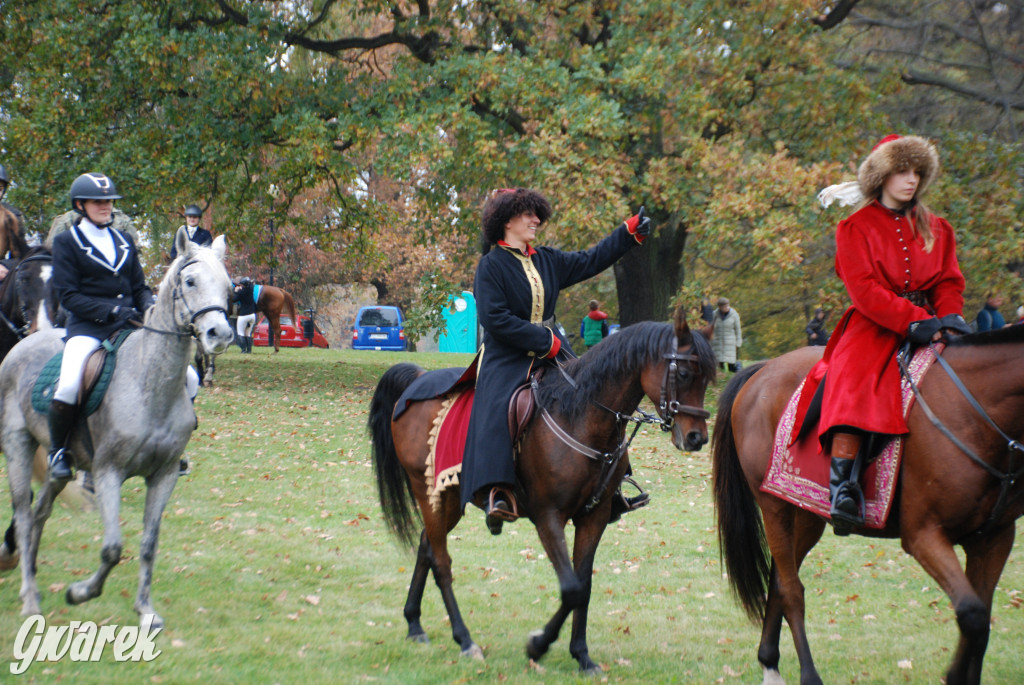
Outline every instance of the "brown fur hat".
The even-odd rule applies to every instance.
[[[891,174],[912,168],[917,170],[921,177],[915,197],[920,198],[933,180],[937,177],[940,167],[939,157],[935,147],[927,139],[917,136],[906,136],[890,135],[880,141],[860,166],[857,177],[860,188],[865,198],[878,198],[885,181]]]

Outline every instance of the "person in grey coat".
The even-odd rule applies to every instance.
[[[742,345],[742,338],[740,316],[736,310],[731,309],[727,298],[721,297],[717,303],[717,309],[712,320],[713,334],[711,341],[712,347],[718,362],[723,369],[727,368],[733,372],[738,371],[737,351]]]

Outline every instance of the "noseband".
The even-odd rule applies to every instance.
[[[678,339],[674,337],[672,351],[663,357],[669,361],[661,387],[659,410],[663,418],[660,426],[663,431],[672,430],[677,414],[683,414],[706,420],[710,417],[710,412],[702,408],[683,404],[677,399],[678,394],[677,379],[679,362],[691,363],[699,363],[700,358],[691,352],[680,354],[678,350]]]

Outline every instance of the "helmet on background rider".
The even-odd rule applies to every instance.
[[[246,286],[251,285],[253,281],[250,277],[246,276],[246,277],[241,278],[239,282],[239,285]]]
[[[123,199],[117,192],[116,187],[111,179],[104,174],[92,172],[79,175],[72,184],[69,195],[72,209],[83,215],[83,210],[75,202],[82,200],[112,200]]]
[[[2,164],[0,164],[0,200],[4,196],[9,185],[9,178],[6,170]]]
[[[191,204],[186,207],[183,214],[187,217],[193,216],[194,217],[201,217],[203,213],[202,209],[197,205]]]

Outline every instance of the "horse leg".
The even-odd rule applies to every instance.
[[[582,586],[583,594],[580,603],[574,611],[570,642],[570,654],[579,662],[580,670],[589,675],[598,675],[602,673],[600,666],[591,660],[586,639],[589,605],[592,589],[593,565],[597,548],[606,527],[602,512],[594,512],[587,522],[576,528],[573,556],[576,577]]]
[[[453,589],[453,577],[451,569],[451,558],[447,549],[447,534],[455,525],[447,525],[442,517],[434,513],[429,503],[424,499],[419,502],[425,526],[424,533],[430,555],[433,574],[451,623],[453,639],[460,645],[461,655],[483,660],[483,650],[473,641],[459,609]]]
[[[583,605],[589,593],[589,583],[585,586],[573,569],[564,535],[564,523],[557,520],[555,512],[547,511],[536,519],[536,527],[543,546],[553,565],[559,580],[561,601],[558,609],[542,630],[531,633],[526,648],[528,658],[538,662],[557,638],[561,628],[569,614],[578,607]],[[587,663],[589,668],[598,668],[585,653],[580,663],[582,669]]]
[[[903,539],[904,549],[916,559],[930,576],[934,578],[950,599],[956,614],[960,635],[957,650],[946,677],[947,685],[960,685],[966,683],[980,683],[982,661],[987,648],[992,594],[1013,543],[1014,529],[1012,524],[983,542],[970,545],[968,555],[969,579],[962,569],[952,544],[943,530],[935,525],[918,528],[919,532]]]
[[[424,530],[421,535],[416,562],[404,610],[404,615],[408,625],[408,632],[407,639],[415,642],[428,643],[429,639],[420,622],[422,600],[427,578],[431,571],[431,549]]]
[[[140,547],[139,562],[139,583],[134,608],[140,617],[153,616],[151,625],[154,629],[163,627],[164,621],[152,605],[150,593],[152,574],[156,556],[160,525],[164,509],[169,500],[178,476],[178,460],[171,460],[171,467],[165,467],[147,479],[147,491],[143,522],[143,533]]]
[[[799,569],[806,554],[820,538],[825,524],[815,516],[802,513],[792,505],[767,495],[758,498],[763,516],[766,537],[773,559],[773,570],[758,656],[764,672],[764,681],[768,683],[780,680],[778,670],[779,652],[778,647],[782,617],[788,622],[800,665],[800,685],[821,685],[822,681],[813,661],[806,633],[804,587],[799,577]]]
[[[280,329],[280,319],[279,315],[268,315],[268,331],[273,337],[272,341],[275,353],[279,352],[279,344],[281,332]]]
[[[40,614],[40,597],[36,577],[38,552],[43,528],[52,511],[53,502],[66,483],[45,481],[36,498],[35,505],[31,506],[31,481],[26,479],[24,487],[12,488],[12,496],[15,500],[15,511],[14,522],[18,545],[23,551],[21,599],[23,603],[22,615],[27,616]],[[19,473],[17,477],[20,481],[25,474]]]
[[[69,586],[65,597],[68,604],[77,605],[96,597],[101,594],[106,579],[113,567],[119,563],[122,551],[122,537],[119,518],[120,494],[121,479],[119,474],[111,470],[105,470],[94,474],[95,493],[104,531],[100,557],[101,564],[92,576]]]

